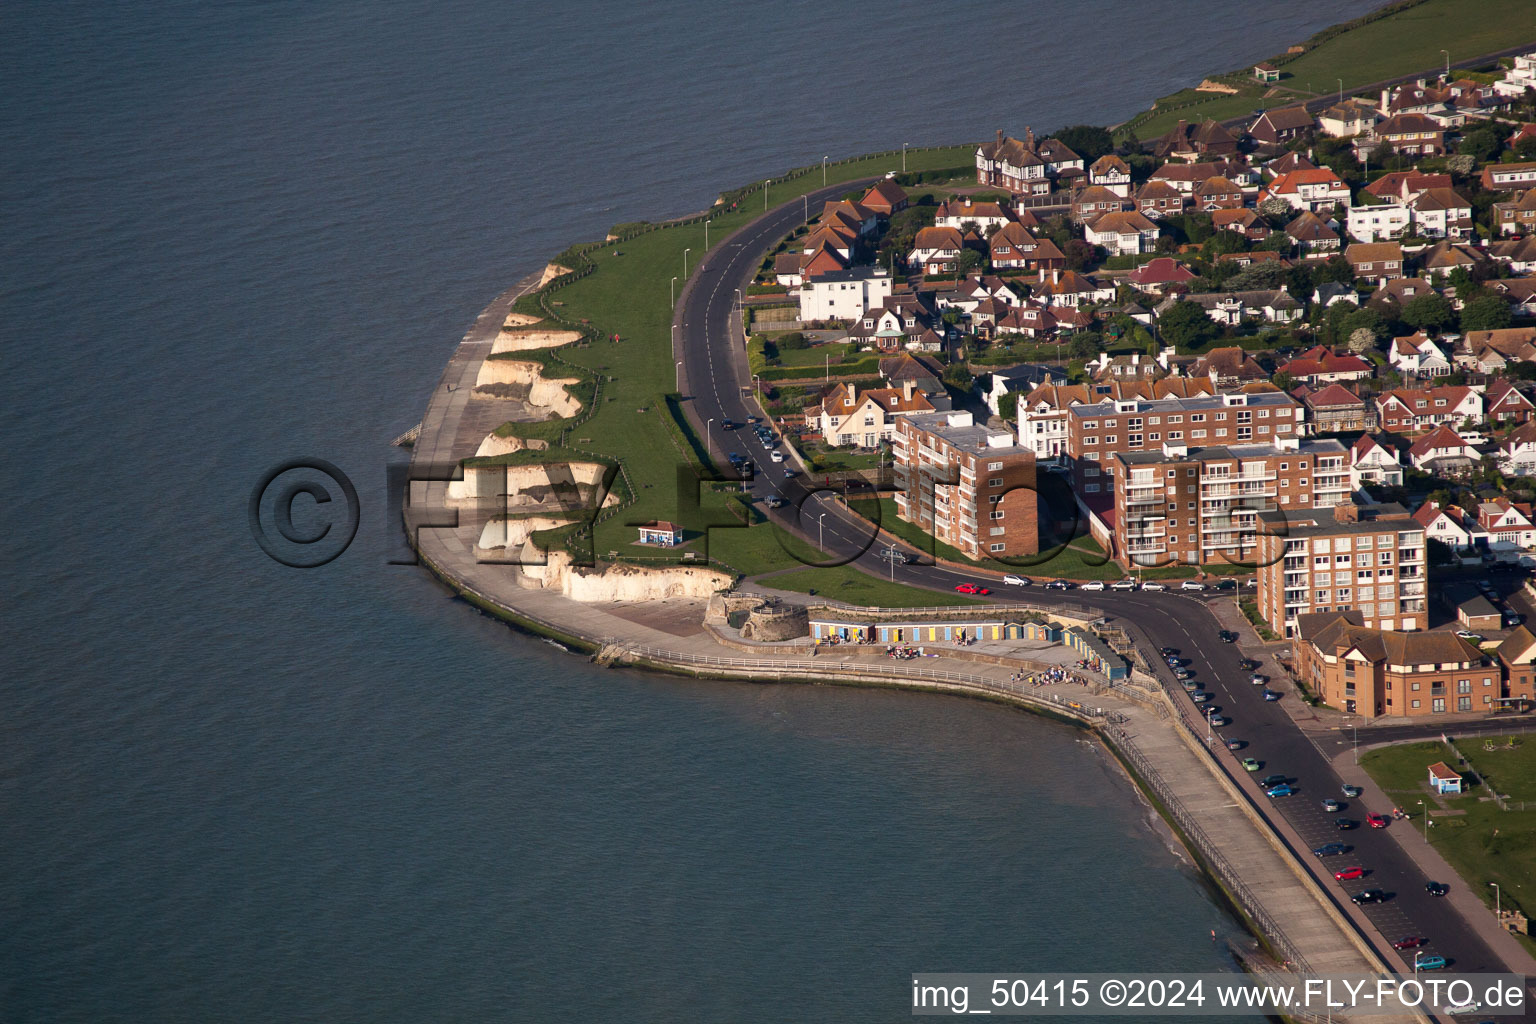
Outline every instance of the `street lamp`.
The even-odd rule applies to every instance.
[[[712,427],[713,419],[709,418],[706,424],[706,446],[707,456],[712,460]]]
[[[1355,721],[1351,723],[1354,757],[1354,763],[1358,766],[1358,723]]]
[[[682,276],[687,277],[687,255],[691,252],[691,248],[684,248],[682,256],[683,272]]]
[[[681,394],[681,371],[683,363],[680,359],[676,364],[676,378],[677,376],[676,390]]]
[[[670,305],[675,308],[675,285],[678,277],[674,276],[671,280],[671,300]]]
[[[808,194],[802,194],[803,206],[803,218],[807,224],[809,222],[808,203]]]
[[[707,218],[704,222],[704,248],[707,252],[709,245],[708,237],[710,221]]]
[[[1445,81],[1449,83],[1450,65],[1449,54],[1447,50],[1441,49],[1441,53],[1444,55],[1446,60]]]
[[[902,168],[904,174],[906,171],[906,152],[909,144],[904,142],[902,146]]]
[[[818,515],[818,546],[824,548],[824,519],[827,512],[823,512]]]
[[[823,185],[827,185],[827,162],[829,158],[828,156],[824,156],[822,161],[823,179]]]
[[[1337,79],[1339,90],[1339,102],[1342,103],[1343,97],[1343,89],[1342,78]]]
[[[1421,799],[1416,802],[1423,810],[1424,825],[1423,823],[1424,842],[1428,843],[1427,833],[1428,823],[1428,809],[1424,800]]]
[[[767,211],[768,207],[768,189],[769,181],[765,180],[763,184],[763,188],[764,210]]]
[[[1494,882],[1487,883],[1494,888],[1496,893],[1496,919],[1502,923],[1501,910],[1501,888],[1498,883]]]

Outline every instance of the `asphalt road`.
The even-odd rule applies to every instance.
[[[1336,743],[1317,744],[1293,722],[1280,703],[1267,702],[1239,667],[1240,651],[1217,640],[1218,624],[1201,599],[1179,593],[1104,591],[1061,595],[1060,605],[1084,601],[1137,625],[1154,643],[1176,648],[1231,723],[1215,732],[1218,763],[1251,797],[1259,813],[1272,824],[1283,818],[1301,838],[1303,846],[1295,851],[1340,906],[1348,907],[1350,894],[1369,887],[1385,889],[1392,897],[1365,912],[1381,935],[1366,937],[1389,963],[1393,956],[1387,944],[1408,935],[1427,936],[1427,951],[1444,955],[1456,971],[1504,971],[1505,967],[1454,908],[1424,892],[1425,878],[1393,837],[1404,821],[1381,831],[1364,827],[1365,814],[1391,808],[1363,808],[1353,801],[1339,814],[1322,810],[1323,797],[1345,798],[1330,759],[1339,749]],[[837,493],[794,470],[793,454],[783,446],[790,461],[775,465],[750,429],[722,430],[726,419],[740,424],[760,412],[748,390],[750,376],[735,314],[738,287],[744,290],[765,253],[804,219],[804,203],[789,203],[744,227],[707,254],[677,310],[686,408],[720,466],[732,450],[753,459],[759,470],[747,486],[757,500],[782,497],[788,505],[767,512],[772,522],[823,549],[829,564],[851,564],[872,575],[943,592],[970,580],[992,588],[992,600],[1052,601],[1055,592],[1002,586],[986,576],[950,569],[921,556],[917,564],[897,565],[881,559],[872,525],[834,501]],[[1281,772],[1294,780],[1295,797],[1266,799],[1237,759],[1252,756],[1265,764],[1260,776]],[[868,180],[819,189],[808,197],[813,214],[825,200],[866,184]],[[1320,859],[1310,849],[1334,840],[1351,845],[1349,855]],[[1346,866],[1365,866],[1371,873],[1359,882],[1335,882],[1332,872]],[[1404,738],[1437,734],[1437,726],[1403,726]],[[1361,827],[1341,834],[1333,822],[1342,815],[1361,821]],[[1206,728],[1188,697],[1177,696],[1191,722]],[[1226,752],[1226,737],[1246,741],[1242,751]],[[1397,738],[1377,729],[1371,737]],[[1286,688],[1284,701],[1298,699]]]

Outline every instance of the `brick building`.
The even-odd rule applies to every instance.
[[[1300,617],[1316,612],[1358,611],[1363,625],[1378,629],[1412,631],[1427,628],[1427,545],[1425,528],[1400,505],[1389,503],[1371,506],[1337,505],[1330,510],[1278,509],[1258,513],[1259,536],[1255,559],[1258,566],[1257,599],[1259,614],[1277,634],[1294,637]]]
[[[899,417],[892,442],[897,491],[894,496],[899,518],[915,524],[971,558],[1000,557],[1039,553],[1039,518],[1034,451],[1019,444],[1012,432],[976,425],[970,412],[948,412]]]
[[[1126,565],[1197,564],[1235,562],[1251,559],[1255,550],[1258,514],[1271,510],[1306,509],[1348,501],[1350,481],[1345,447],[1335,439],[1302,441],[1292,438],[1271,444],[1257,443],[1184,448],[1167,444],[1160,450],[1115,453],[1112,461],[1121,484],[1114,493],[1114,556]]]

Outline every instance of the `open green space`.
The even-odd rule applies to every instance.
[[[1432,846],[1451,864],[1467,887],[1490,907],[1495,905],[1494,882],[1502,888],[1502,904],[1506,909],[1517,907],[1528,914],[1536,913],[1536,801],[1529,800],[1523,810],[1516,792],[1536,795],[1536,737],[1520,736],[1514,749],[1482,750],[1483,741],[1504,744],[1510,737],[1461,737],[1455,742],[1473,765],[1474,779],[1469,792],[1461,796],[1433,797],[1427,784],[1427,766],[1441,760],[1456,766],[1456,759],[1446,745],[1437,741],[1398,744],[1361,753],[1360,762],[1396,805],[1414,817],[1395,823],[1392,828],[1424,828],[1419,800],[1431,809],[1427,836]],[[1501,792],[1511,790],[1510,810],[1503,810],[1487,796],[1488,787],[1475,780],[1478,773],[1484,772]],[[1520,936],[1527,949],[1536,950],[1529,936]],[[1372,808],[1382,814],[1391,808]]]
[[[986,598],[974,598],[951,592],[925,590],[872,577],[851,566],[827,568],[805,568],[775,575],[762,580],[761,585],[777,589],[811,594],[852,604],[893,608],[902,607],[950,606],[985,603]]]
[[[512,425],[504,433],[550,439],[551,447],[536,456],[542,461],[580,460],[597,454],[620,462],[625,470],[616,486],[624,505],[598,513],[590,549],[600,556],[609,551],[632,551],[637,523],[669,519],[693,534],[739,521],[718,505],[693,497],[698,479],[687,467],[700,464],[697,441],[679,425],[663,396],[676,389],[676,367],[672,353],[671,292],[674,275],[680,288],[686,269],[691,270],[705,251],[706,222],[698,219],[668,226],[626,225],[624,230],[639,233],[611,242],[574,246],[554,260],[578,272],[519,302],[518,309],[585,330],[590,338],[547,353],[519,353],[521,357],[587,371],[600,381],[595,410],[574,420]],[[718,246],[730,233],[764,211],[765,191],[759,186],[727,194],[725,204],[715,208],[707,228],[710,247]],[[897,152],[854,159],[826,166],[826,182],[835,183],[902,170],[902,154]],[[907,151],[906,168],[912,173],[970,165],[973,147],[969,145]],[[821,166],[767,184],[766,205],[776,206],[823,185]],[[745,551],[729,551],[745,563],[738,571],[798,565],[792,557],[753,538]],[[717,458],[734,443],[715,425],[705,445]],[[558,543],[571,528],[536,535],[538,544]],[[750,530],[714,530],[712,546],[724,535],[754,533]]]

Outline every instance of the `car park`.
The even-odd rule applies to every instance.
[[[1432,881],[1428,881],[1425,886],[1426,891],[1429,895],[1437,897],[1444,897],[1449,891],[1449,886],[1443,883]]]
[[[1106,585],[1101,581],[1096,580],[1083,583],[1080,589],[1087,591],[1103,591]]]
[[[1271,798],[1284,797],[1288,797],[1293,795],[1295,791],[1289,784],[1281,784],[1266,790],[1266,795]]]
[[[956,592],[972,595],[990,595],[990,590],[977,584],[968,582],[957,585],[953,588]]]
[[[1345,805],[1340,801],[1333,798],[1325,798],[1322,802],[1323,809],[1327,812],[1334,813],[1343,810]]]
[[[1367,822],[1370,827],[1376,829],[1383,829],[1389,826],[1390,820],[1387,816],[1373,813],[1367,816]]]
[[[1003,578],[1002,582],[1006,585],[1023,587],[1032,585],[1032,581],[1028,578],[1011,574],[1007,574]]]
[[[1346,817],[1341,817],[1334,820],[1334,824],[1337,829],[1341,831],[1347,831],[1352,830],[1358,827],[1359,822],[1353,819]]]
[[[1363,905],[1374,904],[1384,902],[1386,898],[1386,894],[1384,890],[1374,888],[1361,891],[1351,897],[1352,901],[1358,905]]]
[[[1365,870],[1361,867],[1356,866],[1339,870],[1334,873],[1335,880],[1342,881],[1359,879],[1365,877]]]
[[[1330,842],[1312,850],[1313,854],[1321,858],[1332,856],[1341,855],[1348,852],[1349,848],[1346,844],[1335,842]]]
[[[1393,948],[1400,951],[1407,950],[1416,949],[1422,946],[1427,940],[1422,936],[1411,935],[1403,938],[1392,943]]]
[[[1364,791],[1360,787],[1350,784],[1342,784],[1341,789],[1344,796],[1352,799],[1360,797]]]
[[[1146,591],[1162,592],[1167,590],[1166,585],[1156,582],[1149,582],[1141,584],[1141,590]]]
[[[1280,692],[1265,688],[1263,691],[1263,699],[1267,702],[1274,702],[1280,700],[1282,696]]]
[[[1241,759],[1242,766],[1249,772],[1256,772],[1262,769],[1262,762],[1250,757]]]
[[[1206,588],[1204,584],[1197,581],[1187,580],[1181,583],[1180,589],[1186,591],[1204,591]]]

